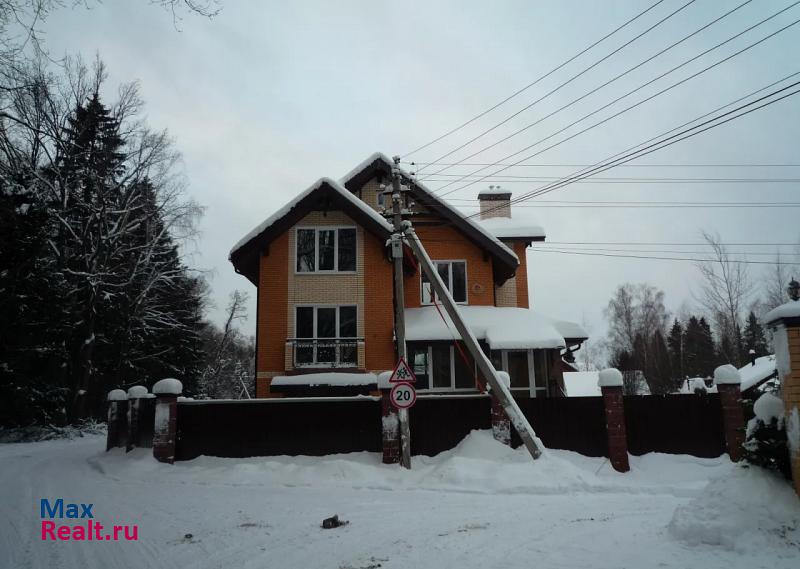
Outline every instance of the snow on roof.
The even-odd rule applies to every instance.
[[[477,223],[484,228],[497,238],[504,239],[529,237],[545,239],[546,235],[544,229],[532,219],[513,217],[509,218],[505,217],[491,217],[493,218],[483,219]]]
[[[565,340],[548,317],[524,308],[483,306],[463,306],[459,309],[468,326],[478,339],[485,339],[491,349],[552,349],[565,347]],[[406,341],[441,340],[452,340],[457,333],[454,325],[443,309],[441,317],[435,306],[414,308],[405,310]]]
[[[519,261],[517,255],[497,237],[474,220],[468,217],[462,212],[454,206],[446,201],[441,199],[421,182],[413,177],[406,171],[402,167],[398,167],[401,175],[411,182],[421,191],[437,203],[440,203],[447,207],[451,212],[457,215],[479,232],[483,234],[512,256]],[[394,162],[384,154],[380,152],[375,152],[340,179],[339,183],[344,186],[362,171],[377,160],[383,161],[390,167],[395,167]]]
[[[766,314],[763,320],[768,323],[784,318],[800,317],[800,301],[790,301],[773,309]]]
[[[552,319],[552,324],[565,339],[588,338],[588,333],[579,324],[572,322]]]
[[[738,370],[741,377],[741,391],[744,391],[760,383],[764,380],[776,374],[776,360],[775,355],[769,355],[755,359],[755,365],[749,363]]]
[[[563,376],[567,397],[580,397],[601,396],[601,390],[598,384],[598,380],[599,372],[595,371],[589,371],[585,372],[564,372]]]
[[[327,372],[321,373],[302,374],[291,376],[277,376],[273,378],[271,385],[274,386],[359,386],[376,384],[378,380],[376,374],[370,373],[350,373]]]
[[[232,254],[286,215],[296,206],[298,202],[320,188],[324,184],[328,185],[353,205],[376,221],[376,222],[384,227],[387,231],[391,231],[392,227],[383,217],[370,206],[346,189],[338,182],[332,179],[326,177],[322,177],[255,227],[246,235],[236,243],[229,253]]]

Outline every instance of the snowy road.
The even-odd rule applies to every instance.
[[[373,568],[519,567],[644,568],[654,567],[797,568],[800,561],[800,502],[776,482],[751,469],[744,471],[726,461],[652,455],[633,459],[633,472],[623,476],[613,473],[603,461],[569,453],[553,452],[534,465],[522,454],[497,445],[484,433],[475,433],[456,450],[436,458],[418,460],[410,473],[380,465],[376,456],[364,454],[333,457],[230,460],[203,458],[171,467],[154,463],[146,451],[102,453],[103,438],[0,446],[0,568],[234,567]],[[95,519],[103,523],[139,524],[139,540],[134,542],[42,541],[39,500],[62,497],[67,502],[93,502]],[[715,509],[714,500],[691,502],[694,496],[712,496],[706,485],[711,476],[751,484],[767,505],[744,503],[728,511]],[[336,512],[351,523],[335,530],[321,530],[320,521]],[[715,543],[714,533],[692,529],[698,519],[722,535],[734,534],[732,543]],[[672,523],[679,531],[667,529],[677,508],[682,506],[689,514]],[[692,544],[678,537],[687,530],[707,543]],[[749,511],[745,520],[735,520],[738,511]],[[736,484],[726,491],[742,493]]]

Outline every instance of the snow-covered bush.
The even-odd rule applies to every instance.
[[[750,464],[759,466],[782,473],[789,480],[791,476],[789,453],[785,424],[783,403],[780,398],[770,393],[765,393],[758,398],[753,407],[755,417],[748,422],[744,447],[744,459]]]

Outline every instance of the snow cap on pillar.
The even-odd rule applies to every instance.
[[[157,382],[153,387],[153,393],[159,395],[180,395],[182,392],[182,384],[179,380],[172,378],[166,378]]]
[[[507,372],[498,370],[497,375],[501,382],[505,385],[507,389],[510,388],[510,376]],[[487,382],[486,386],[487,390],[491,391],[491,385]]]
[[[608,368],[599,372],[598,377],[598,387],[623,387],[623,376],[621,372],[615,368]]]
[[[114,389],[109,392],[107,396],[107,401],[122,401],[128,399],[126,392],[121,389]]]
[[[134,399],[143,398],[148,395],[148,391],[146,387],[138,385],[128,388],[127,394],[129,399]]]
[[[725,364],[714,369],[714,381],[715,385],[741,385],[741,376],[738,370],[730,364]]]

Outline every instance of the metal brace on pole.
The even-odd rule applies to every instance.
[[[398,357],[406,360],[403,266],[402,239],[401,235],[403,222],[402,217],[401,188],[399,166],[400,156],[395,156],[394,161],[395,165],[392,170],[392,206],[394,231],[391,237],[391,248],[394,267],[395,315],[395,329]],[[400,409],[398,413],[400,432],[401,465],[407,469],[411,469],[411,440],[408,409]]]
[[[493,391],[532,457],[537,460],[543,453],[535,441],[535,434],[530,424],[523,414],[504,383],[499,377],[489,358],[485,355],[472,331],[467,327],[450,293],[412,227],[410,222],[403,222],[403,232],[409,245],[420,263],[421,267],[434,289],[434,293],[438,296],[468,349],[475,360],[479,369],[490,385]]]

